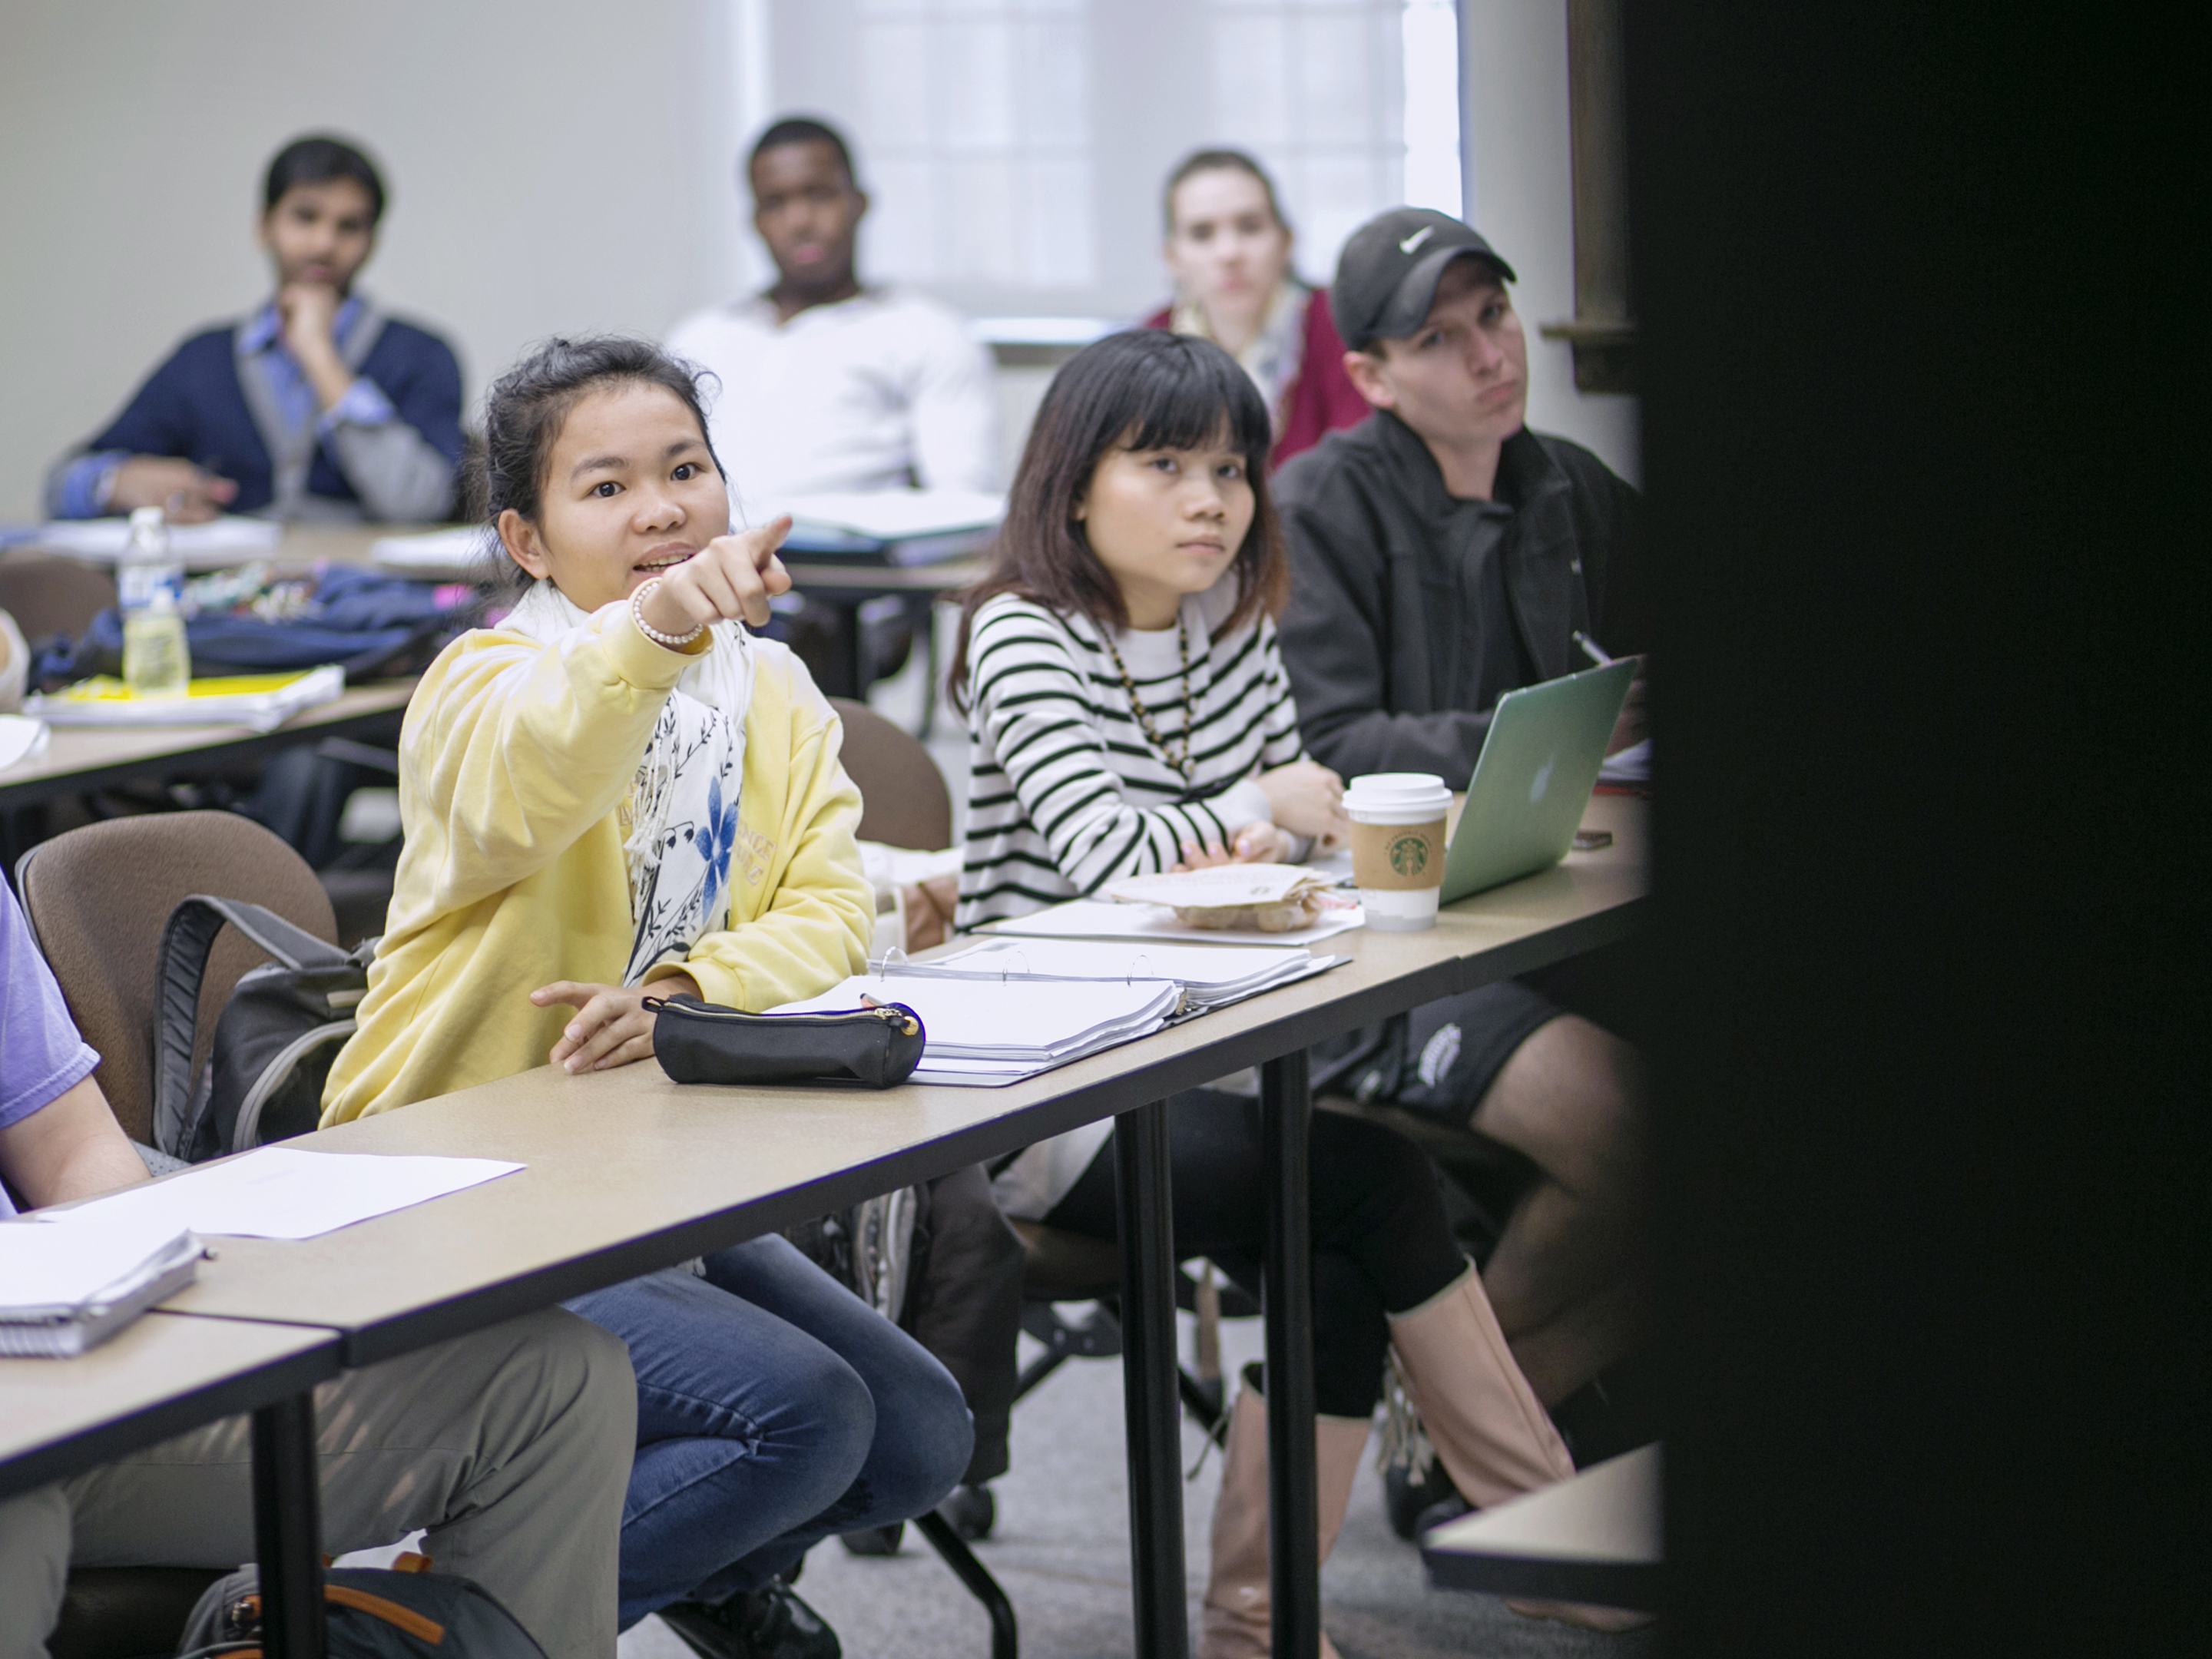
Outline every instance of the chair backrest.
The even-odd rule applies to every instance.
[[[113,576],[69,558],[46,553],[16,553],[0,558],[0,608],[12,615],[27,641],[34,643],[56,633],[80,636],[97,613],[118,603]]]
[[[933,851],[950,846],[952,830],[951,799],[942,775],[923,743],[863,703],[834,697],[830,701],[843,723],[842,764],[863,796],[863,809],[858,833],[860,838],[903,848]]]
[[[112,819],[71,830],[33,848],[18,866],[18,884],[26,914],[83,1036],[103,1057],[96,1076],[125,1133],[143,1144],[151,1141],[157,950],[169,913],[186,896],[202,894],[257,902],[326,942],[337,941],[331,903],[310,866],[277,836],[252,820],[223,811],[191,811]],[[196,1077],[211,1047],[214,1024],[241,975],[266,959],[233,930],[226,929],[210,954],[202,988],[193,1066]]]

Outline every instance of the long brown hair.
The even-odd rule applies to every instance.
[[[1102,457],[1113,448],[1195,450],[1217,441],[1225,427],[1230,446],[1242,453],[1255,501],[1253,520],[1224,578],[1238,581],[1238,603],[1221,627],[1231,631],[1261,613],[1279,615],[1288,595],[1288,572],[1265,469],[1273,435],[1268,410],[1249,375],[1223,349],[1209,341],[1156,330],[1137,330],[1107,337],[1077,354],[1057,373],[1039,408],[1016,474],[988,574],[961,596],[962,611],[949,677],[951,699],[963,715],[968,712],[969,655],[975,616],[986,601],[1010,592],[1064,614],[1082,614],[1101,627],[1125,628],[1128,617],[1119,587],[1090,546],[1074,512]]]

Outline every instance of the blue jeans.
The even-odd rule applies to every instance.
[[[705,1257],[706,1277],[673,1268],[582,1296],[565,1305],[624,1340],[636,1376],[639,1430],[622,1520],[618,1620],[623,1629],[679,1597],[715,1601],[759,1586],[791,1565],[820,1537],[909,1519],[933,1508],[957,1482],[970,1456],[973,1428],[957,1383],[936,1359],[780,1237],[771,1235]]]

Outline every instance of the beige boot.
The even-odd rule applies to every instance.
[[[1390,1318],[1391,1340],[1413,1403],[1453,1483],[1471,1504],[1482,1509],[1574,1475],[1576,1471],[1564,1442],[1513,1358],[1473,1267],[1449,1288],[1415,1310]],[[1509,1600],[1506,1604],[1514,1613],[1605,1631],[1622,1631],[1649,1622],[1650,1614],[1565,1602]]]
[[[1197,1659],[1267,1659],[1271,1652],[1267,1413],[1263,1395],[1248,1386],[1241,1389],[1231,1413],[1220,1490],[1211,1527],[1211,1569],[1197,1649]],[[1369,1428],[1369,1420],[1322,1416],[1316,1418],[1318,1558],[1325,1561],[1340,1528]],[[1340,1659],[1325,1632],[1320,1642],[1322,1659]]]
[[[1391,1337],[1413,1404],[1448,1474],[1468,1502],[1480,1509],[1572,1476],[1576,1471],[1565,1443],[1515,1361],[1473,1267],[1449,1287],[1417,1309],[1389,1319]]]

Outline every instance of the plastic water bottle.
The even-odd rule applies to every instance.
[[[173,553],[162,508],[151,505],[132,511],[126,540],[118,567],[118,597],[124,630],[124,677],[133,695],[139,697],[180,696],[186,693],[191,671],[185,620],[181,606],[184,573],[180,559]]]

